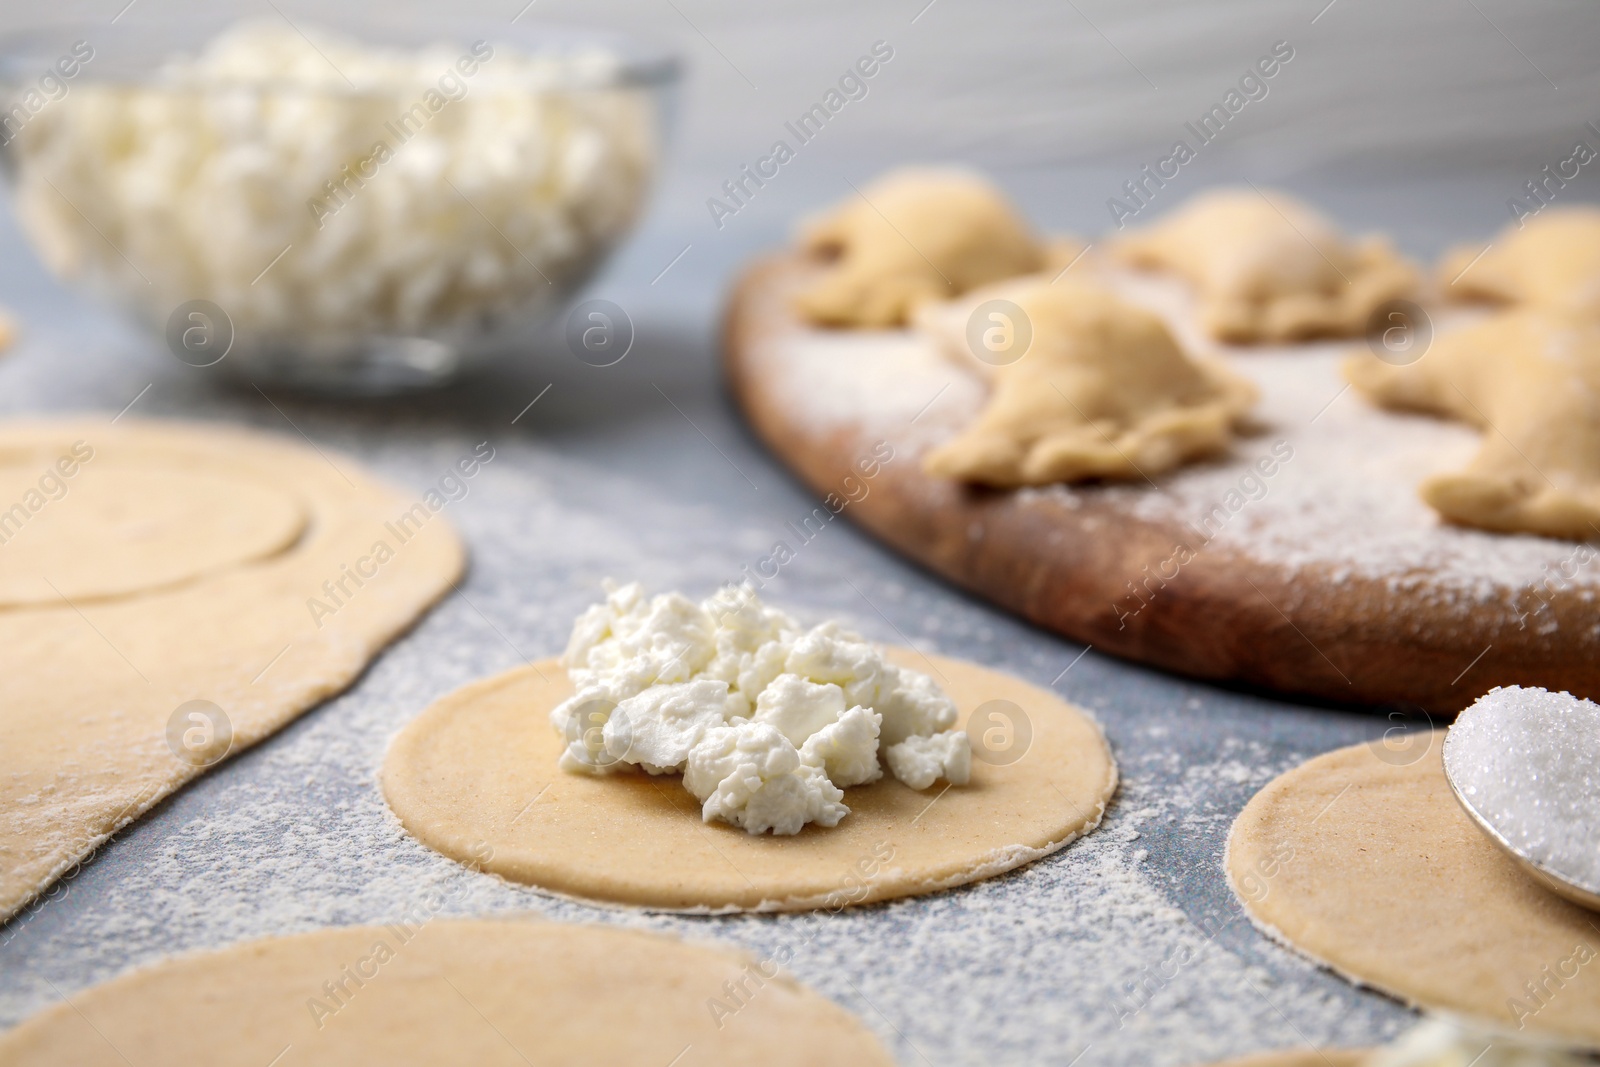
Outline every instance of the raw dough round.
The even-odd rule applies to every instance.
[[[1450,792],[1441,763],[1443,731],[1418,736],[1426,752],[1363,744],[1324,754],[1275,779],[1247,804],[1231,830],[1226,865],[1230,881],[1254,921],[1267,933],[1347,977],[1418,1006],[1480,1020],[1600,1044],[1600,934],[1595,915],[1569,903],[1532,881],[1470,821]]]
[[[1009,739],[995,735],[997,758],[976,748],[969,785],[917,792],[891,779],[845,791],[851,813],[835,828],[808,827],[793,837],[754,836],[722,822],[703,823],[698,804],[675,777],[624,775],[599,778],[560,772],[556,764],[563,741],[549,726],[547,712],[574,690],[553,659],[474,683],[439,700],[399,733],[386,758],[382,775],[384,794],[408,831],[441,853],[519,882],[574,896],[676,911],[791,910],[864,903],[933,891],[993,876],[1049,854],[1097,826],[1116,787],[1117,771],[1099,727],[1082,712],[1042,689],[969,663],[891,648],[894,663],[929,672],[960,707],[963,725],[977,706],[1007,700],[1023,711]],[[989,729],[1007,729],[990,710],[981,721]],[[1008,760],[1028,731],[1032,738],[1019,758]]]
[[[53,464],[70,449],[71,441],[59,450],[19,450],[0,456],[0,510],[0,534],[6,537],[0,559],[0,607],[105,599],[169,585],[278,553],[298,539],[306,524],[306,511],[291,489],[246,478],[213,457],[195,456],[190,466],[176,466],[152,456],[97,457],[81,465],[72,478],[63,478]]]
[[[99,419],[0,425],[0,601],[0,645],[7,657],[0,699],[0,921],[14,913],[121,827],[223,756],[252,745],[351,682],[381,649],[452,585],[464,556],[448,519],[374,481],[352,460],[261,434],[226,427]],[[46,578],[66,597],[34,598]],[[412,522],[404,542],[391,528],[405,512]],[[350,567],[369,572],[360,588],[347,576]],[[380,540],[393,554],[377,565],[373,555]],[[342,583],[347,594],[331,598],[323,583]]]
[[[1361,1067],[1375,1050],[1367,1049],[1330,1049],[1296,1048],[1256,1053],[1214,1064],[1210,1067]]]
[[[756,982],[759,964],[748,956],[640,931],[528,921],[434,921],[422,925],[330,929],[169,960],[75,995],[0,1037],[0,1062],[16,1067],[70,1064],[87,1067],[166,1063],[237,1067],[336,1065],[340,1067],[435,1067],[440,1064],[521,1067],[531,1064],[784,1065],[836,1063],[888,1067],[894,1061],[851,1014],[782,974]],[[714,1018],[706,1003],[725,996],[724,983],[742,981],[752,993],[738,1012]]]

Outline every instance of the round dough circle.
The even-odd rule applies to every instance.
[[[1420,758],[1375,744],[1357,745],[1321,755],[1271,782],[1246,805],[1231,830],[1226,863],[1229,880],[1254,922],[1270,935],[1347,977],[1420,1007],[1454,1013],[1496,1025],[1512,1025],[1600,1045],[1600,934],[1593,915],[1537,885],[1494,845],[1460,808],[1449,788],[1441,762],[1444,731],[1433,731]],[[1529,982],[1548,986],[1543,1005],[1529,996]],[[1587,963],[1573,958],[1586,945]]]
[[[578,897],[663,909],[696,911],[791,910],[858,904],[933,891],[997,875],[1049,854],[1097,826],[1116,787],[1117,770],[1100,729],[1086,714],[1039,687],[969,663],[891,648],[892,661],[930,672],[961,709],[963,726],[975,707],[993,699],[1009,700],[1024,710],[1033,734],[1024,755],[1005,766],[975,760],[969,785],[917,792],[891,779],[845,791],[851,813],[834,829],[810,826],[794,837],[754,836],[728,824],[702,822],[698,803],[675,776],[620,775],[603,778],[563,773],[556,767],[562,741],[549,725],[547,711],[574,691],[560,666],[552,659],[475,683],[440,699],[399,733],[386,758],[381,779],[389,803],[408,831],[437,851],[511,880]]]
[[[73,1064],[83,1067],[126,1067],[126,1063],[203,1063],[217,1067],[262,1067],[292,1048],[284,1064],[350,1067],[431,1067],[438,1064],[614,1063],[669,1064],[690,1045],[695,1065],[851,1063],[888,1067],[893,1060],[852,1015],[782,974],[765,980],[735,1014],[714,1020],[706,1000],[724,996],[722,984],[757,972],[752,957],[640,931],[528,921],[422,921],[421,926],[352,927],[260,941],[161,962],[76,995],[0,1037],[0,1061],[15,1066]]]
[[[6,537],[0,560],[0,607],[99,600],[167,586],[279,553],[301,536],[308,520],[304,504],[289,492],[234,471],[180,465],[158,456],[97,457],[81,465],[72,478],[62,478],[54,464],[71,452],[65,447],[56,452],[19,450],[0,456],[0,510],[0,534]]]
[[[1376,1050],[1370,1049],[1318,1049],[1309,1047],[1266,1051],[1215,1063],[1210,1067],[1361,1067]]]

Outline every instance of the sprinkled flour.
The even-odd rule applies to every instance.
[[[745,497],[702,504],[549,449],[508,443],[452,515],[476,554],[463,588],[377,662],[357,687],[182,791],[109,845],[51,901],[0,931],[0,1027],[135,966],[183,952],[331,925],[392,922],[421,905],[446,916],[495,915],[637,926],[744,948],[760,959],[797,945],[789,972],[859,1016],[906,1065],[1063,1063],[1086,1067],[1171,1067],[1310,1040],[1329,1046],[1373,1043],[1393,1033],[1405,1015],[1395,1004],[1356,990],[1258,937],[1225,887],[1219,864],[1228,825],[1252,791],[1308,754],[1362,737],[1365,719],[1267,705],[1090,656],[1070,667],[1080,650],[920,579],[851,530],[832,531],[780,578],[781,598],[808,622],[839,616],[875,640],[911,643],[997,665],[1088,706],[1107,727],[1124,781],[1099,831],[1026,869],[957,890],[833,914],[696,918],[586,905],[474,873],[407,836],[385,806],[376,776],[391,737],[435,697],[469,681],[557,651],[602,574],[625,570],[655,585],[709,593],[736,576],[747,551],[769,541],[797,500],[789,497],[754,515]],[[366,444],[363,461],[398,484],[425,485],[460,452],[455,441],[432,448]],[[782,492],[772,471],[749,448],[732,454],[770,492]],[[606,521],[606,508],[626,500],[630,522]],[[707,447],[705,470],[724,461]],[[937,803],[924,820],[938,829]]]
[[[1520,852],[1593,891],[1600,892],[1600,705],[1540,688],[1511,687],[1493,689],[1462,713],[1448,733],[1443,756],[1452,779],[1479,815]]]
[[[817,504],[754,442],[715,392],[709,331],[719,295],[699,282],[642,305],[702,254],[743,255],[734,244],[700,245],[654,290],[647,283],[683,246],[643,238],[644,279],[614,295],[660,343],[601,373],[567,357],[519,361],[480,386],[410,403],[336,405],[232,392],[97,316],[74,314],[48,289],[18,346],[0,365],[0,408],[12,413],[93,408],[109,419],[140,395],[128,418],[162,415],[248,424],[295,439],[301,429],[338,464],[348,454],[399,488],[420,491],[487,435],[500,455],[449,513],[474,554],[461,588],[377,660],[354,688],[178,792],[109,843],[45,902],[0,929],[0,1027],[106,979],[173,954],[335,925],[389,922],[432,900],[447,914],[626,924],[747,949],[759,958],[804,937],[789,970],[873,1028],[905,1067],[1052,1064],[1080,1067],[1178,1067],[1271,1048],[1381,1044],[1410,1018],[1400,1005],[1338,979],[1261,937],[1244,917],[1220,870],[1228,828],[1253,791],[1310,755],[1379,736],[1387,722],[1219,689],[1088,652],[928,578],[846,522],[833,522],[763,589],[808,623],[836,617],[873,640],[957,655],[1050,688],[1094,713],[1116,753],[1122,785],[1098,831],[1023,870],[961,889],[836,914],[696,918],[592,907],[474,873],[410,839],[385,807],[377,776],[391,737],[434,699],[469,682],[561,650],[573,619],[608,573],[704,595],[735,579]],[[951,374],[922,360],[928,383],[895,400],[896,378],[878,380],[914,434],[939,424],[944,406],[978,387],[957,382],[912,425]],[[513,426],[510,421],[553,380],[553,388]]]

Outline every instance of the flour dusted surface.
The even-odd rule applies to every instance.
[[[762,960],[791,945],[793,975],[853,1010],[908,1064],[1064,1063],[1089,1046],[1081,1064],[1180,1064],[1299,1040],[1296,1029],[1320,1041],[1351,1045],[1394,1030],[1396,1009],[1354,991],[1254,937],[1215,875],[1226,825],[1252,789],[1306,754],[1276,742],[1178,743],[1178,721],[1226,713],[1195,685],[1136,675],[1093,656],[1072,667],[1055,690],[1095,710],[1125,765],[1124,787],[1097,833],[1017,873],[931,897],[845,912],[703,919],[584,906],[471,872],[410,840],[386,809],[375,776],[391,735],[439,692],[562,646],[569,620],[588,602],[599,576],[624,566],[654,585],[708,592],[737,572],[737,552],[757,550],[772,532],[761,520],[733,519],[589,468],[511,447],[453,517],[479,554],[462,591],[376,665],[359,687],[179,797],[65,886],[64,897],[0,931],[0,1023],[10,1024],[66,994],[164,954],[337,924],[380,923],[415,914],[480,915],[522,912],[553,919],[634,925],[743,946]],[[874,639],[903,640],[1001,665],[1044,686],[1077,656],[1076,649],[921,583],[843,529],[782,594],[805,619],[841,616]],[[421,482],[451,449],[368,459],[395,478]],[[1303,743],[1318,748],[1364,727],[1292,710]],[[640,521],[629,526],[596,522],[595,502],[624,495]],[[1178,869],[1204,875],[1198,897],[1170,880]],[[537,546],[525,537],[530,524],[546,532]],[[923,818],[936,831],[938,803]]]
[[[723,242],[699,242],[654,288],[648,284],[691,238],[672,229],[670,213],[661,229],[644,233],[634,266],[613,295],[658,342],[603,373],[575,363],[560,342],[506,369],[485,386],[410,405],[338,410],[273,394],[273,401],[335,461],[349,453],[397,485],[420,491],[487,435],[502,455],[449,514],[475,554],[461,590],[381,659],[352,691],[186,789],[123,832],[44,906],[0,930],[0,1025],[7,1025],[90,984],[167,954],[322,926],[388,921],[435,901],[447,915],[527,913],[559,920],[629,923],[745,947],[760,957],[814,929],[792,964],[794,975],[859,1015],[907,1065],[1071,1063],[1081,1067],[1173,1067],[1271,1047],[1376,1044],[1405,1020],[1398,1006],[1314,969],[1257,936],[1233,901],[1219,869],[1227,827],[1254,789],[1314,753],[1381,735],[1388,722],[1231,693],[1131,666],[1070,644],[953,592],[874,544],[842,517],[802,547],[786,526],[817,507],[751,439],[715,393],[707,329],[721,296],[692,272],[722,269],[783,234],[729,226]],[[820,918],[789,914],[700,920],[585,907],[477,875],[409,840],[386,813],[376,775],[389,738],[431,700],[471,681],[561,649],[571,620],[607,573],[707,594],[768,554],[781,537],[799,550],[768,589],[808,622],[839,616],[873,640],[949,653],[1012,672],[1095,712],[1117,753],[1124,784],[1099,831],[1025,870],[959,890]],[[134,413],[220,418],[295,435],[285,418],[254,393],[234,394],[48,290],[0,374],[4,410],[99,409],[108,419],[148,386]],[[902,400],[909,434],[940,427],[944,405],[978,389],[957,382],[912,425],[911,420],[952,377],[932,366],[926,391]],[[1139,984],[1151,989],[1148,1005],[1117,1022]],[[1197,958],[1169,981],[1160,979],[1187,946]],[[706,225],[699,200],[681,208],[686,227]],[[833,197],[795,183],[774,195]],[[553,388],[513,426],[509,422],[553,380]]]

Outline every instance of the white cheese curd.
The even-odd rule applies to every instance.
[[[801,746],[801,757],[804,762],[822,767],[831,781],[841,788],[870,783],[882,777],[883,772],[878,757],[882,716],[869,709],[857,706],[843,713],[837,720],[821,728],[804,740]],[[965,734],[946,735],[958,744],[966,744]],[[907,780],[896,774],[901,781]]]
[[[654,104],[647,91],[621,83],[622,61],[606,50],[520,55],[505,43],[477,42],[405,51],[369,46],[311,29],[304,35],[281,23],[245,23],[137,84],[87,80],[33,116],[12,147],[19,217],[49,266],[63,277],[87,279],[159,326],[179,303],[206,298],[225,310],[239,336],[468,335],[566,296],[632,222],[642,207],[657,158]]]
[[[693,745],[712,727],[725,725],[727,718],[728,687],[725,682],[712,679],[699,679],[689,682],[653,686],[618,703],[603,729],[608,754],[615,760],[630,760],[655,774],[681,771]]]
[[[957,716],[956,707],[929,676],[918,672],[900,670],[892,686],[880,692],[876,706],[883,716],[883,742],[887,745],[894,745],[908,738],[932,735],[948,731],[954,726]]]
[[[926,736],[912,736],[886,749],[885,757],[893,776],[914,789],[926,789],[941,777],[953,784],[966,784],[970,777],[971,749],[964,734],[947,732]]]
[[[780,732],[770,725],[745,721],[738,724],[711,728],[690,752],[683,783],[703,803],[702,812],[706,822],[718,817],[756,835],[771,830],[774,834],[792,835],[811,821],[831,828],[850,811],[842,802],[843,792],[829,780],[822,768],[802,762],[800,754]]]
[[[682,773],[685,787],[701,801],[703,818],[724,820],[754,833],[794,834],[809,822],[833,827],[848,811],[841,789],[878,781],[886,759],[890,774],[915,789],[926,789],[939,779],[964,785],[970,777],[970,747],[966,733],[954,730],[958,709],[929,677],[890,663],[880,648],[831,621],[807,629],[785,612],[762,604],[750,586],[726,588],[699,604],[675,592],[647,598],[639,583],[620,586],[607,582],[607,598],[577,618],[562,662],[577,692],[550,712],[551,725],[570,741],[559,766],[574,773]]]
[[[620,701],[650,686],[690,680],[707,666],[715,650],[715,625],[702,606],[677,593],[663,594],[647,600],[637,583],[612,590],[606,601],[587,610],[575,626],[563,659],[572,681],[581,688],[599,687],[609,699]]]
[[[799,746],[815,733],[839,720],[846,710],[844,692],[837,684],[812,682],[796,674],[784,673],[772,680],[757,696],[753,720],[774,726],[792,743]]]
[[[715,654],[703,673],[707,676],[726,680],[732,688],[734,701],[745,700],[745,708],[732,714],[748,715],[753,706],[751,694],[758,694],[783,672],[790,639],[801,630],[797,622],[781,610],[763,605],[747,587],[725,587],[703,604],[715,627],[714,642]]]

